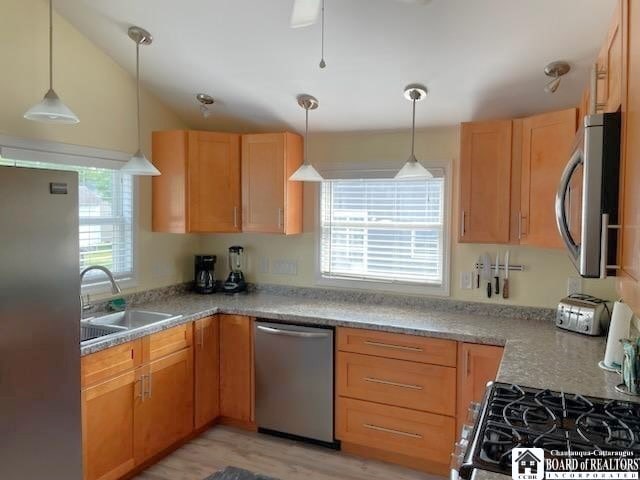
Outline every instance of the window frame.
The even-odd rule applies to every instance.
[[[320,184],[314,185],[316,189],[314,210],[315,220],[314,251],[315,263],[315,284],[320,287],[343,288],[358,290],[370,290],[393,293],[401,293],[415,295],[424,295],[450,297],[450,277],[451,265],[450,261],[451,243],[451,217],[452,203],[451,180],[451,163],[447,161],[422,162],[425,167],[442,170],[444,178],[443,207],[442,247],[443,251],[442,280],[442,285],[433,285],[421,283],[372,279],[352,279],[327,277],[322,274],[321,259],[322,234],[320,206],[322,199],[322,189]],[[384,169],[374,170],[332,170],[329,175],[324,176],[328,180],[348,180],[361,179],[365,180],[384,179],[391,179],[398,170]]]
[[[117,170],[129,160],[130,155],[122,152],[50,141],[18,138],[0,134],[0,156],[11,160],[22,161],[35,161],[55,164],[102,168]],[[122,289],[137,287],[139,278],[138,245],[138,218],[139,196],[139,179],[133,175],[132,180],[132,226],[131,230],[132,240],[132,270],[130,276],[115,278]],[[111,285],[106,277],[97,276],[95,282],[88,278],[81,286],[81,294],[99,294],[111,292]]]

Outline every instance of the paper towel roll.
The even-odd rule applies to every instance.
[[[609,368],[621,368],[623,356],[623,347],[620,340],[624,338],[628,338],[630,334],[630,324],[633,313],[627,305],[621,302],[615,302],[612,315],[607,341],[604,359],[604,365]]]

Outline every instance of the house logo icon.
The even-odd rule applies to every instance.
[[[515,480],[542,480],[544,477],[544,450],[540,448],[514,448],[512,451],[512,478]]]

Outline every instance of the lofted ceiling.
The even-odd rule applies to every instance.
[[[292,128],[300,131],[304,125],[304,113],[294,100],[300,92],[317,96],[321,107],[310,114],[313,131],[386,130],[409,128],[412,108],[403,95],[404,86],[415,81],[427,85],[430,95],[417,106],[417,127],[451,125],[467,120],[519,116],[577,104],[588,77],[588,70],[604,40],[616,0],[434,0],[426,6],[390,0],[326,0],[326,69],[320,70],[320,25],[291,30],[289,23],[293,0],[55,0],[55,9],[133,75],[135,46],[125,33],[133,23],[149,30],[155,38],[152,45],[141,50],[143,84],[194,128],[246,131]],[[545,93],[544,64],[559,59],[570,61],[572,69],[554,95]],[[217,101],[208,120],[201,117],[194,94],[201,92],[211,94]]]

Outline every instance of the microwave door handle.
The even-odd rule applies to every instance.
[[[578,167],[582,162],[582,155],[580,150],[576,150],[572,156],[562,175],[558,191],[556,197],[555,206],[556,220],[559,232],[566,246],[575,259],[579,253],[579,248],[572,237],[568,223],[566,208],[566,198],[569,191],[570,182],[573,175]]]

